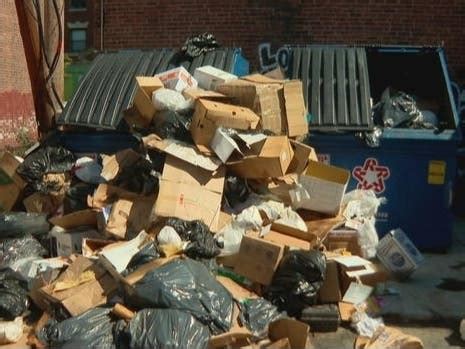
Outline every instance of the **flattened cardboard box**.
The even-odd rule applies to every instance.
[[[164,87],[162,82],[158,77],[154,77],[136,76],[136,93],[133,100],[133,104],[137,110],[143,120],[149,124],[156,112],[152,102],[152,93],[158,89]]]
[[[217,87],[217,91],[218,91],[232,98],[234,103],[248,108],[252,110],[258,115],[260,116],[260,124],[262,129],[271,131],[275,134],[280,135],[282,131],[282,121],[280,101],[278,90],[280,89],[280,85],[274,84],[259,84],[241,79],[228,82]]]
[[[292,160],[294,153],[287,137],[285,136],[269,136],[264,142],[260,150],[257,155],[245,156],[242,160],[228,163],[227,165],[230,170],[241,177],[246,178],[275,178],[284,176]]]
[[[161,217],[175,217],[190,221],[200,219],[213,230],[217,229],[221,204],[224,182],[225,170],[222,166],[214,173],[207,171],[169,155],[166,158],[162,176],[160,183],[158,198],[155,205],[155,215]]]
[[[234,272],[262,285],[269,285],[282,257],[284,249],[283,246],[263,239],[245,235],[242,239],[238,255],[236,264],[234,268]]]
[[[221,126],[228,128],[232,128],[242,130],[252,130],[256,128],[260,119],[255,113],[248,108],[230,105],[222,103],[199,99],[196,103],[195,110],[191,124],[190,130],[195,144],[203,151],[208,151],[208,147],[214,135],[217,128]]]
[[[84,210],[76,211],[66,215],[59,217],[53,217],[49,220],[52,225],[58,226],[64,229],[68,230],[85,226],[97,227],[97,217],[98,211],[91,209],[86,209]]]
[[[16,172],[17,167],[20,165],[20,161],[14,157],[10,152],[4,152],[0,159],[0,211],[10,211],[18,200],[21,195],[22,191],[26,185],[24,181]]]
[[[350,178],[350,172],[344,169],[328,165],[310,160],[306,173],[299,177],[299,181],[305,193],[303,194],[298,190],[292,191],[291,195],[293,203],[296,207],[332,215],[338,215],[343,197],[347,187],[348,182]]]

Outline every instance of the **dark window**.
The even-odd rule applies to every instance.
[[[85,50],[87,48],[87,44],[86,35],[87,33],[85,29],[72,29],[70,33],[70,48],[71,52],[77,52]]]
[[[70,7],[69,5],[70,10],[82,10],[87,8],[87,1],[85,0],[70,0]]]

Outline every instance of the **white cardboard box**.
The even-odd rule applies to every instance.
[[[238,78],[236,75],[229,73],[219,69],[212,66],[204,66],[196,69],[194,73],[194,77],[197,81],[199,86],[200,87],[206,90],[215,90],[217,86],[228,81],[234,80]]]
[[[401,229],[395,229],[386,234],[379,242],[377,249],[377,257],[388,270],[397,275],[402,277],[406,277],[412,273],[423,262],[424,258],[407,236]]]
[[[183,67],[179,67],[167,71],[162,73],[156,74],[155,77],[157,77],[161,80],[165,87],[170,89],[175,90],[181,93],[187,88],[197,87],[198,84],[195,78]]]

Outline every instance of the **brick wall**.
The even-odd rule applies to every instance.
[[[243,48],[247,57],[256,65],[257,61],[257,47],[259,43],[270,42],[276,46],[286,43],[302,44],[307,43],[420,44],[431,45],[444,43],[454,79],[465,83],[465,42],[464,38],[465,27],[462,23],[465,13],[465,1],[461,0],[284,0],[139,0],[135,2],[120,0],[105,0],[104,41],[106,49],[157,47],[180,47],[188,35],[205,31],[213,32],[224,46],[239,46]],[[100,33],[99,6],[95,6],[95,18],[98,23],[95,27],[94,42],[98,49],[100,41]]]
[[[17,136],[21,131],[21,127],[27,130],[31,139],[37,138],[34,107],[28,71],[21,37],[19,29],[14,0],[0,0],[0,23],[2,23],[2,29],[0,32],[0,45],[1,49],[0,70],[0,150],[7,146],[18,146]]]

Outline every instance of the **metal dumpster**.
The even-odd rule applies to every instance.
[[[310,135],[307,142],[315,147],[322,161],[350,169],[352,175],[348,190],[357,188],[374,190],[379,196],[387,197],[388,203],[380,207],[376,225],[380,237],[393,228],[401,227],[419,248],[425,250],[443,250],[451,244],[453,217],[450,209],[453,184],[456,173],[456,149],[461,136],[458,128],[459,122],[451,90],[444,49],[435,47],[330,47],[307,46],[303,47],[289,47],[291,58],[288,72],[291,77],[302,79],[309,113]],[[365,142],[356,136],[356,132],[373,130],[370,109],[371,103],[378,101],[383,90],[390,86],[433,104],[439,123],[439,131],[424,129],[384,129],[378,148],[368,147]]]

